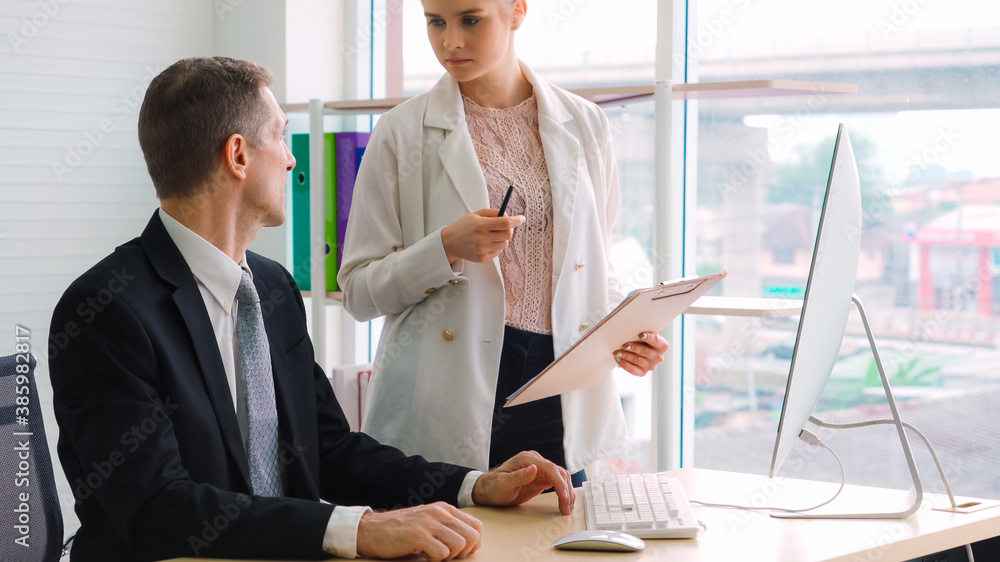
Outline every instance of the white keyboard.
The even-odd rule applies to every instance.
[[[699,533],[700,527],[679,480],[659,473],[621,475],[607,474],[583,483],[587,528],[591,530],[614,530],[628,533],[641,538],[693,538]]]

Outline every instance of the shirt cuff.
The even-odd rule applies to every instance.
[[[472,494],[475,484],[480,477],[484,475],[484,473],[476,470],[471,470],[465,477],[459,490],[457,503],[460,508],[470,507],[476,505],[473,501]]]
[[[357,557],[357,534],[361,517],[366,513],[372,511],[371,507],[363,506],[338,506],[334,507],[324,535],[323,546],[324,551],[336,557],[353,559]]]

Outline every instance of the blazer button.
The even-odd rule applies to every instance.
[[[434,287],[428,289],[424,292],[427,294],[430,294],[436,291],[436,288],[432,288]]]
[[[589,323],[585,322],[581,324],[579,330],[582,331],[586,330],[589,326]]]
[[[585,265],[585,263],[584,262],[580,262],[576,264],[575,269],[578,270],[582,269]]]
[[[448,331],[444,331],[441,336],[447,341],[452,341],[454,337],[452,332]]]
[[[459,284],[460,282],[460,281],[456,279],[451,279],[453,280],[449,280],[449,283],[453,285]]]

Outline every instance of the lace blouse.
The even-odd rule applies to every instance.
[[[525,215],[526,222],[515,230],[514,237],[499,258],[505,289],[506,303],[505,322],[512,327],[542,334],[552,334],[551,309],[552,301],[553,219],[551,186],[538,127],[538,111],[535,95],[516,106],[498,109],[482,107],[463,95],[467,125],[485,177],[491,208],[499,208],[509,185],[515,186],[505,215]]]

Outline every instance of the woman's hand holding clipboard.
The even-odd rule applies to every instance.
[[[638,334],[644,332],[659,332],[725,277],[725,272],[702,277],[681,279],[634,292],[549,366],[508,398],[505,407],[517,405],[593,386],[612,373],[617,364],[613,357],[615,350],[620,348],[622,342],[630,341]]]

